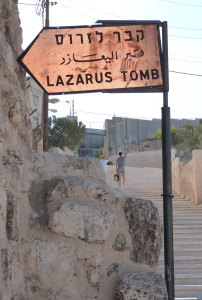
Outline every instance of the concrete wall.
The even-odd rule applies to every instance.
[[[79,147],[78,152],[78,156],[81,157],[97,157],[98,152],[100,147],[103,147],[104,145],[104,138],[106,134],[105,130],[96,129],[86,128],[86,134],[82,141],[81,145]]]
[[[160,150],[156,150],[158,151],[139,152],[133,153],[128,153],[127,155],[126,162],[126,166],[131,167],[137,167],[144,168],[142,167],[157,168],[162,168],[162,151]],[[109,158],[114,164],[118,155],[114,155]]]
[[[202,204],[202,184],[201,186],[202,178],[202,167],[201,169],[202,161],[202,150],[195,150],[192,152],[193,158],[187,164],[183,165],[183,164],[178,157],[173,160],[172,165],[172,183],[173,191],[181,195],[181,196],[188,197],[189,199],[197,204]]]
[[[140,144],[141,139],[148,138],[152,138],[157,130],[162,128],[162,120],[160,119],[145,120],[137,119],[133,119],[117,117],[113,117],[110,121],[108,118],[105,122],[106,133],[105,146],[104,148],[106,156],[112,155],[116,155],[119,151],[123,151],[127,150],[128,153],[134,151],[131,148],[132,143],[136,143]],[[193,125],[198,127],[199,119],[192,120],[184,119],[178,120],[180,119],[170,119],[170,127],[175,126],[173,127],[179,128],[183,126],[184,124],[189,123],[193,124]]]

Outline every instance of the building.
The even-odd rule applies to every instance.
[[[84,156],[91,157],[97,157],[99,151],[101,147],[104,147],[104,138],[106,134],[106,131],[104,130],[88,128],[86,128],[86,135],[83,139],[81,144],[78,150],[78,156],[81,157],[86,157]]]
[[[30,104],[31,111],[30,114],[29,113],[32,129],[32,149],[36,150],[43,151],[43,137],[42,133],[43,115],[43,91],[40,87],[31,77],[27,77],[26,79],[28,94],[28,100]]]
[[[148,151],[152,144],[152,150],[156,150],[161,149],[161,146],[153,137],[156,131],[162,127],[161,122],[162,124],[162,119],[154,119],[148,120],[136,119],[117,117],[113,117],[110,121],[110,119],[105,120],[105,126],[106,134],[104,142],[104,148],[103,153],[107,156],[116,155],[120,151],[135,152],[144,151]],[[187,119],[170,119],[170,125],[178,128],[182,127],[184,124],[189,123],[193,124],[195,127],[199,125],[199,119],[195,119],[191,120]]]

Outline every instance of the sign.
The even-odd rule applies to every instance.
[[[162,87],[163,85],[160,57],[159,32],[155,23],[150,25],[101,26],[81,27],[72,27],[44,28],[26,50],[22,54],[17,60],[26,70],[48,94],[72,93],[121,89],[148,87]]]

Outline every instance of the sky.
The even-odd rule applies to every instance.
[[[55,5],[50,5],[50,27],[61,26],[69,26],[92,25],[98,20],[156,20],[168,22],[168,42],[169,64],[169,83],[168,104],[171,110],[171,118],[176,119],[189,119],[202,118],[202,95],[201,91],[202,81],[202,4],[201,0],[133,0],[115,1],[104,0],[100,1],[90,0],[57,0]],[[161,119],[161,108],[163,105],[163,93],[117,93],[109,94],[108,93],[92,93],[70,94],[49,96],[49,99],[54,98],[60,99],[60,102],[56,104],[49,104],[49,109],[57,109],[56,117],[62,117],[74,113],[78,120],[83,122],[87,128],[92,128],[103,129],[105,119],[111,119],[113,116],[143,119]],[[22,48],[25,50],[41,30],[44,24],[40,9],[41,0],[18,0],[18,4],[23,34],[23,41]],[[49,112],[50,117],[53,114]]]

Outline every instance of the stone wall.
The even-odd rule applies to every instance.
[[[182,161],[181,162],[179,157],[175,158],[172,163],[172,183],[173,191],[181,195],[182,196],[189,198],[189,199],[197,204],[201,204],[202,202],[202,187],[201,183],[202,177],[202,167],[201,169],[202,161],[202,150],[195,150],[191,153],[193,158],[186,164],[185,165]]]
[[[109,187],[104,180],[104,175],[99,159],[75,158],[64,154],[40,152],[31,150],[31,132],[29,116],[30,108],[27,103],[27,94],[25,82],[25,73],[16,62],[16,58],[21,54],[21,31],[16,0],[1,0],[0,5],[0,153],[0,268],[0,300],[91,300],[96,299],[100,300],[141,299],[168,299],[164,280],[155,272],[162,244],[162,225],[156,208],[151,201],[127,197],[120,191]]]
[[[6,300],[13,299],[20,299],[20,294],[25,292],[25,287],[23,255],[23,241],[26,239],[28,227],[28,197],[29,183],[26,178],[27,170],[27,151],[31,146],[31,133],[29,117],[30,112],[26,102],[27,96],[25,80],[25,73],[17,64],[16,59],[21,52],[22,33],[21,31],[17,5],[17,1],[5,0],[1,0],[0,3],[0,249],[1,253],[0,266],[0,299]]]

